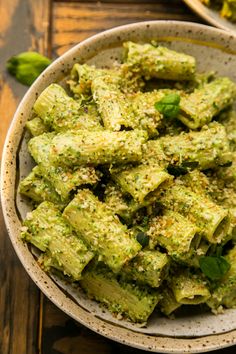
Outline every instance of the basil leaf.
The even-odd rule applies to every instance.
[[[175,118],[179,113],[180,109],[179,105],[180,101],[180,97],[179,94],[173,93],[172,93],[165,96],[159,101],[154,104],[155,108],[166,117],[169,118]]]
[[[184,162],[180,165],[179,166],[177,165],[170,164],[167,168],[168,173],[177,177],[181,175],[187,174],[190,171],[198,167],[199,165],[200,164],[196,161],[188,161]]]
[[[25,52],[13,57],[8,60],[6,66],[9,73],[13,76],[21,83],[25,85],[30,86],[41,73],[51,62],[51,60],[44,56],[36,52]]]
[[[228,271],[230,269],[230,265],[227,261],[223,256],[204,256],[199,259],[200,268],[205,275],[212,280],[218,280],[222,278]]]
[[[149,243],[149,238],[147,234],[143,232],[138,232],[136,236],[136,239],[142,246],[143,247],[147,246]]]
[[[176,177],[178,177],[178,176],[186,174],[188,171],[186,167],[178,166],[170,164],[167,168],[168,173]]]
[[[220,167],[228,167],[232,166],[232,161],[228,161],[230,162],[227,162],[223,164],[219,164]]]

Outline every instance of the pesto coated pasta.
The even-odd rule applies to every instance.
[[[127,318],[134,322],[145,323],[156,307],[167,317],[181,311],[185,305],[206,304],[214,314],[226,308],[236,307],[236,263],[235,259],[236,211],[236,126],[234,106],[236,95],[236,84],[226,77],[218,77],[211,73],[198,73],[196,59],[186,53],[179,53],[154,43],[139,44],[130,41],[123,44],[123,63],[115,63],[111,68],[99,68],[85,64],[76,63],[73,67],[66,86],[54,82],[46,88],[35,101],[32,115],[25,125],[30,135],[28,149],[35,163],[31,173],[20,181],[18,189],[22,196],[32,203],[32,211],[26,215],[22,228],[22,239],[38,249],[38,263],[49,274],[59,275],[69,282],[78,282],[82,290],[91,298],[99,302],[120,319]]]
[[[216,1],[208,0],[201,0],[203,3],[214,8],[219,11],[221,16],[234,22],[236,21],[236,1],[234,0],[220,0]]]

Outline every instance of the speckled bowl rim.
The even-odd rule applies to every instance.
[[[178,338],[153,336],[135,332],[115,325],[98,318],[82,308],[69,298],[38,265],[26,245],[18,238],[21,225],[15,208],[15,187],[17,171],[17,154],[25,122],[37,95],[51,82],[62,78],[65,72],[79,57],[81,62],[93,56],[102,48],[117,45],[126,39],[140,40],[154,30],[157,38],[161,33],[170,38],[177,36],[199,43],[214,43],[215,46],[228,51],[232,49],[236,54],[236,36],[214,28],[193,23],[174,21],[148,21],[117,27],[101,33],[83,41],[68,51],[52,63],[30,88],[21,102],[15,114],[7,135],[3,152],[1,174],[1,195],[3,212],[8,232],[14,248],[21,262],[32,279],[45,295],[57,306],[72,318],[96,332],[106,337],[121,343],[144,350],[162,353],[200,353],[225,347],[236,344],[236,330],[227,333],[195,338]]]

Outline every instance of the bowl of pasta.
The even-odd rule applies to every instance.
[[[212,25],[225,30],[236,32],[236,4],[235,0],[222,0],[218,1],[204,0],[184,0],[185,3],[194,11],[205,20]]]
[[[168,21],[154,21],[132,24],[112,29],[89,38],[68,51],[49,66],[33,84],[18,107],[7,136],[3,154],[1,187],[3,211],[10,238],[19,258],[32,279],[55,304],[73,318],[93,330],[107,337],[134,347],[155,352],[203,352],[236,344],[236,253],[235,238],[236,216],[236,115],[235,110],[236,88],[236,37],[217,29],[197,24]]]

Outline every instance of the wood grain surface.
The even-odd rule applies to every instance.
[[[84,1],[20,0],[0,0],[0,110],[1,114],[0,137],[0,157],[6,133],[17,105],[27,89],[8,75],[5,69],[5,64],[8,58],[23,51],[34,50],[54,58],[61,54],[75,44],[88,37],[103,30],[120,25],[144,20],[169,19],[204,22],[196,16],[179,0],[150,0]],[[0,212],[0,308],[0,354],[111,354],[146,353],[143,351],[137,350],[111,341],[93,332],[71,319],[57,308],[41,293],[30,279],[20,263],[10,243],[4,224],[1,211]],[[219,351],[222,353],[234,353],[236,348],[230,348]]]
[[[80,2],[76,3],[60,2],[54,4],[53,11],[53,26],[52,30],[53,52],[54,56],[60,55],[72,46],[84,39],[101,31],[120,25],[147,20],[161,20],[165,19],[174,20],[179,20],[183,19],[190,21],[196,21],[199,19],[189,11],[177,0],[168,1],[164,0],[160,1],[146,1],[140,2],[133,1],[125,2],[121,1],[113,2]]]
[[[0,295],[0,354],[36,354],[38,350],[39,308],[39,291],[27,274],[20,263],[13,249],[5,229],[1,211],[0,212],[0,282],[1,286]],[[1,0],[0,3],[0,71],[0,110],[1,114],[0,139],[0,151],[2,154],[2,148],[6,133],[17,105],[27,89],[27,88],[18,83],[6,73],[5,64],[8,58],[20,52],[29,50],[35,50],[47,54],[50,47],[48,44],[50,2],[47,0],[15,0],[7,1]]]

